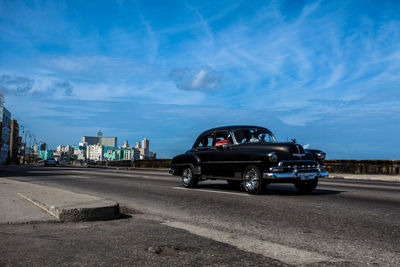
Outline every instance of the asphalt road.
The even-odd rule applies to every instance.
[[[241,251],[252,252],[288,264],[316,264],[329,261],[335,265],[354,265],[362,266],[366,264],[392,266],[400,266],[400,183],[322,179],[317,189],[312,195],[299,195],[293,185],[269,185],[267,194],[259,196],[248,195],[242,189],[229,187],[225,181],[207,181],[200,183],[197,189],[186,189],[181,186],[179,178],[159,171],[120,171],[105,169],[49,168],[32,168],[15,170],[9,169],[1,173],[0,176],[18,180],[61,188],[80,193],[95,195],[119,202],[121,206],[127,207],[140,213],[141,218],[162,222],[166,226],[185,230],[193,234],[236,247]],[[186,240],[188,247],[192,240]],[[260,265],[255,260],[254,265]]]

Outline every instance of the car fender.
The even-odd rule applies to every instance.
[[[174,171],[174,175],[181,175],[181,173],[182,169],[186,166],[190,166],[193,170],[193,174],[198,175],[202,174],[201,173],[201,165],[200,167],[201,161],[200,159],[195,153],[191,152],[186,152],[188,153],[178,155],[173,158],[171,162],[171,167]]]
[[[304,152],[312,156],[312,158],[318,162],[319,164],[323,165],[325,158],[322,158],[318,156],[321,153],[326,154],[323,151],[314,149],[305,149]]]

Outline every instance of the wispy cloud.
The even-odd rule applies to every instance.
[[[222,86],[221,75],[214,70],[208,66],[202,66],[200,67],[187,67],[178,69],[176,68],[170,72],[169,76],[175,83],[178,88],[189,91],[200,91],[217,90]]]
[[[27,95],[40,95],[47,98],[52,97],[69,97],[73,96],[73,85],[68,81],[59,80],[51,78],[46,80],[46,78],[42,79],[31,78],[20,76],[11,76],[6,74],[0,75],[0,90],[5,96],[14,95],[24,96]]]
[[[32,90],[34,82],[33,80],[26,77],[22,77],[20,76],[16,77],[12,77],[12,76],[4,74],[0,76],[0,92],[1,92],[6,95],[10,94],[13,95],[24,95],[28,94]]]

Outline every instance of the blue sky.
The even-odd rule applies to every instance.
[[[400,159],[400,1],[126,1],[34,1],[0,0],[0,89],[5,96],[7,107],[17,119],[39,139],[54,147],[59,144],[77,144],[82,135],[94,135],[101,129],[104,136],[117,136],[120,144],[127,138],[131,144],[145,137],[150,138],[150,148],[162,158],[171,157],[190,148],[200,132],[212,127],[235,124],[252,124],[266,127],[273,131],[279,140],[294,138],[306,147],[323,149],[329,158]]]

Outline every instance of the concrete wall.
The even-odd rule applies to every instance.
[[[147,168],[170,168],[171,160],[167,159],[160,159],[156,160],[141,160],[135,161],[133,162],[129,160],[119,161],[109,161],[107,162],[107,166],[123,167]],[[99,161],[91,163],[91,164],[99,166],[106,166],[106,163],[105,161]]]
[[[325,160],[325,169],[332,173],[338,173],[361,174],[377,174],[392,175],[396,175],[400,174],[400,160]]]
[[[325,160],[325,169],[332,173],[364,174],[373,174],[396,175],[400,175],[400,160]],[[141,160],[133,162],[129,161],[109,161],[108,166],[130,167],[145,168],[169,168],[171,163],[171,159],[158,159],[156,160]],[[97,165],[101,166],[105,166],[107,164],[103,161],[104,162],[97,162]]]

